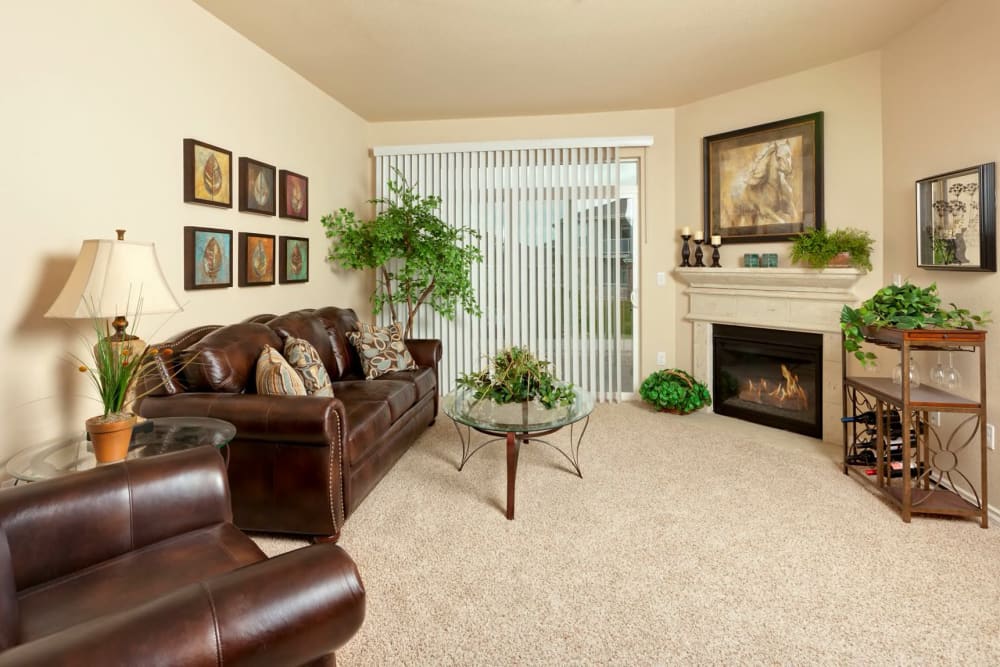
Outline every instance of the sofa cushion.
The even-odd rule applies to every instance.
[[[380,381],[351,380],[336,382],[333,386],[336,395],[346,406],[356,401],[384,401],[389,407],[391,421],[394,422],[404,415],[416,402],[416,390],[412,382],[406,381],[396,381],[387,379]]]
[[[274,318],[267,322],[268,326],[277,333],[285,345],[293,338],[301,339],[307,341],[314,347],[329,375],[341,375],[340,369],[334,354],[330,336],[322,319],[318,317],[311,310],[299,310]]]
[[[433,369],[429,368],[421,368],[417,368],[403,371],[399,371],[381,376],[374,381],[376,382],[389,381],[407,381],[412,383],[416,391],[416,400],[419,401],[429,394],[431,394],[437,390],[436,375]]]
[[[256,376],[257,394],[271,396],[308,396],[304,382],[296,370],[283,358],[279,352],[270,346],[266,346],[259,356],[256,369]]]
[[[357,354],[347,337],[347,333],[357,330],[358,319],[354,310],[336,307],[324,307],[312,311],[312,315],[320,319],[328,333],[337,369],[333,369],[328,366],[332,380],[336,381],[343,378],[363,377],[363,371]]]
[[[174,591],[188,584],[265,559],[264,555],[252,540],[231,524],[224,523],[173,537],[69,575],[22,591],[19,597],[21,620],[21,642],[27,642],[95,618],[126,610]],[[156,576],[167,571],[170,576]]]
[[[279,350],[282,346],[279,336],[267,326],[257,323],[239,323],[219,328],[205,336],[180,354],[186,386],[192,392],[256,393],[255,370],[258,357],[266,345]],[[199,356],[192,364],[186,362],[194,355]]]
[[[359,331],[348,333],[348,338],[357,350],[367,379],[373,379],[390,372],[416,368],[416,364],[402,339],[401,329],[398,323],[393,323],[386,327],[380,327],[359,323]]]
[[[309,341],[298,338],[289,337],[286,342],[284,350],[284,357],[291,366],[303,380],[307,394],[329,397],[334,396],[331,386],[331,380],[316,349]]]
[[[384,401],[378,400],[373,401],[356,400],[344,404],[345,415],[347,424],[346,429],[346,457],[351,464],[356,464],[367,456],[382,440],[382,435],[391,428],[392,420],[388,404]]]

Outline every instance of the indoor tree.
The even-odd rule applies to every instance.
[[[341,208],[338,212],[324,216],[321,221],[332,241],[327,260],[349,269],[374,269],[376,276],[376,286],[371,299],[375,314],[388,305],[393,321],[398,321],[397,305],[407,309],[403,337],[409,339],[418,310],[424,303],[448,320],[454,318],[458,306],[473,314],[480,315],[470,276],[473,263],[482,261],[481,251],[472,243],[481,237],[472,228],[449,225],[437,215],[442,201],[438,195],[421,196],[399,171],[394,169],[395,178],[387,182],[388,196],[369,200],[379,211],[373,220],[359,219],[354,212]]]

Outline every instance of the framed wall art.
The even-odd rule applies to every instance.
[[[275,283],[275,236],[251,233],[239,233],[239,244],[240,266],[238,277],[238,286],[246,286],[271,285]]]
[[[917,256],[917,266],[928,269],[996,272],[996,240],[995,163],[988,163],[931,177],[916,181]]]
[[[239,179],[239,211],[257,213],[273,216],[276,211],[276,171],[274,166],[246,157],[240,157],[238,161]]]
[[[309,282],[309,238],[282,236],[279,239],[279,283]]]
[[[706,137],[703,142],[705,239],[718,234],[725,243],[789,240],[795,234],[822,227],[823,209],[823,113],[817,112],[806,115]]]
[[[308,220],[308,177],[285,170],[279,170],[279,196],[280,200],[279,213],[280,217],[302,220]]]
[[[232,272],[233,260],[232,232],[228,230],[187,226],[184,229],[184,290],[190,290],[232,287],[233,282]]]
[[[184,191],[184,201],[228,208],[232,208],[232,152],[194,139],[183,139]]]

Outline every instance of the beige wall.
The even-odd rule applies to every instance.
[[[645,220],[642,226],[640,293],[640,360],[642,377],[655,369],[656,351],[666,351],[669,365],[673,366],[675,302],[676,296],[672,286],[656,287],[656,272],[669,272],[676,263],[672,237],[674,226],[674,111],[667,109],[610,113],[411,122],[376,123],[369,125],[369,141],[372,146],[478,141],[648,135],[653,136],[654,144],[644,150],[642,160],[645,171]]]
[[[885,277],[898,273],[921,286],[937,283],[943,303],[955,302],[974,311],[989,310],[996,319],[1000,313],[1000,277],[995,273],[964,273],[916,268],[915,213],[914,181],[940,173],[1000,160],[1000,126],[996,110],[1000,105],[1000,54],[994,45],[1000,24],[1000,4],[992,0],[954,0],[885,46],[882,53],[883,89],[885,212],[885,238],[893,240],[886,254]],[[989,371],[987,386],[989,420],[996,424],[1000,415],[1000,375]],[[988,452],[991,505],[1000,506],[1000,456],[994,451]],[[975,392],[978,370],[972,365],[974,354],[955,354],[956,365],[962,371],[966,392]],[[988,334],[987,359],[995,361],[1000,353],[1000,338],[993,323]],[[934,354],[923,354],[917,357],[925,378],[936,360]],[[882,353],[879,358],[890,359],[890,353]]]
[[[5,3],[3,22],[0,120],[5,141],[0,170],[6,255],[3,273],[6,288],[0,307],[0,414],[0,462],[23,447],[82,428],[83,419],[100,410],[91,390],[66,353],[87,354],[73,326],[41,317],[65,281],[83,238],[113,238],[114,227],[127,228],[129,240],[155,242],[166,277],[185,310],[166,322],[164,316],[148,316],[138,332],[146,337],[168,335],[199,323],[229,323],[260,312],[282,312],[299,307],[339,303],[367,309],[364,275],[335,276],[324,262],[326,244],[319,216],[336,208],[360,206],[369,195],[365,122],[191,2],[98,0],[92,2]],[[302,223],[182,203],[182,138],[195,137],[251,157],[309,176],[311,221]],[[183,291],[182,228],[187,225],[305,236],[312,238],[309,284],[190,292]]]
[[[686,105],[676,110],[676,223],[678,228],[687,225],[695,229],[703,229],[703,191],[702,140],[705,136],[819,111],[824,112],[824,218],[829,228],[854,227],[868,231],[874,238],[873,272],[859,282],[855,292],[862,298],[880,285],[882,273],[883,236],[882,229],[882,145],[879,53],[874,52]],[[790,243],[725,244],[721,249],[722,266],[739,267],[745,252],[774,252],[779,254],[779,266],[790,266]],[[678,317],[676,358],[681,367],[690,368],[692,350],[691,325],[683,320],[687,307],[687,298],[679,284],[677,288]],[[671,255],[679,255],[680,238],[670,239]]]

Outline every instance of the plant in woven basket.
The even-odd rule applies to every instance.
[[[665,369],[653,373],[644,380],[640,388],[640,395],[644,401],[663,411],[685,414],[692,412],[712,403],[710,392],[706,385],[697,381],[691,374],[679,369]]]
[[[841,312],[840,325],[844,335],[844,349],[851,353],[866,367],[872,365],[876,358],[875,354],[862,348],[864,329],[889,327],[900,329],[953,328],[973,329],[978,325],[984,325],[990,322],[989,313],[974,314],[951,303],[951,309],[941,309],[941,300],[937,293],[936,283],[924,288],[906,282],[902,285],[889,285],[880,289],[856,309],[845,304]]]
[[[559,381],[550,369],[551,362],[539,359],[525,348],[516,346],[501,351],[479,371],[462,375],[457,378],[457,384],[472,390],[476,399],[489,399],[499,404],[522,402],[537,400],[546,408],[572,405],[577,396],[573,385]]]

